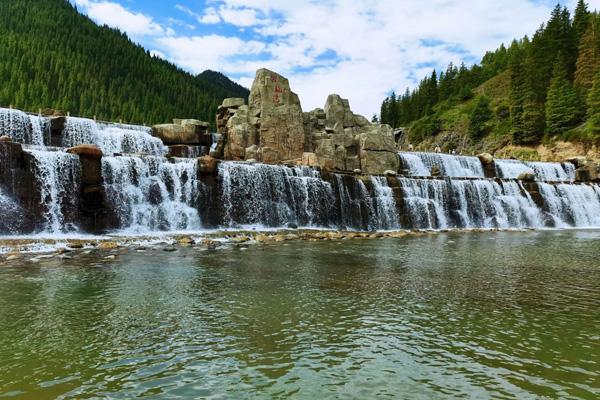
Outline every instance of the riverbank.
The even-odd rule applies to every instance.
[[[289,242],[307,242],[332,241],[341,243],[352,240],[367,240],[431,236],[447,233],[465,233],[526,232],[535,230],[514,228],[506,229],[495,228],[491,229],[478,228],[466,229],[417,230],[376,231],[372,232],[322,229],[254,229],[243,230],[218,230],[199,232],[154,234],[89,236],[84,235],[68,236],[57,238],[43,237],[45,235],[21,237],[0,237],[0,266],[10,263],[19,263],[25,261],[37,262],[53,258],[68,259],[81,254],[102,253],[138,251],[155,250],[174,251],[180,248],[193,248],[200,251],[236,248],[245,248],[256,245],[282,245]]]

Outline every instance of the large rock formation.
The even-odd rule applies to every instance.
[[[317,109],[303,114],[298,96],[291,90],[287,79],[276,73],[262,68],[257,72],[251,91],[248,105],[244,105],[242,99],[226,99],[219,108],[217,115],[217,127],[223,138],[213,155],[231,160],[249,160],[270,163],[293,161],[312,166],[319,166],[323,169],[345,172],[354,172],[359,170],[367,174],[382,174],[386,171],[398,171],[399,163],[392,130],[388,125],[371,124],[365,117],[352,113],[348,100],[334,94],[328,96],[324,109]]]
[[[359,169],[365,174],[383,174],[386,170],[398,171],[399,163],[392,130],[388,125],[371,124],[365,117],[353,113],[350,108],[349,102],[336,94],[328,95],[324,109],[316,109],[304,115],[305,123],[305,131],[309,137],[308,142],[313,146],[319,165],[324,169],[352,172]]]

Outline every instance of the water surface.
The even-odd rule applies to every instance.
[[[159,249],[142,252],[118,250],[116,260],[103,260],[107,253],[79,255],[70,260],[51,260],[0,268],[0,396],[10,398],[179,398],[421,398],[597,398],[600,394],[600,231],[551,231],[545,232],[454,233],[397,239],[367,239],[338,242],[297,242],[232,248],[210,252],[186,247],[170,254]]]

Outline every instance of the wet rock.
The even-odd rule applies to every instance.
[[[6,258],[7,261],[11,261],[20,259],[23,257],[19,254],[11,254],[13,255],[8,255]]]
[[[218,160],[212,156],[206,155],[207,156],[203,156],[198,159],[199,165],[199,169],[201,174],[206,175],[214,174],[217,172],[218,168]]]
[[[173,247],[166,247],[162,249],[163,251],[168,252],[173,252],[177,251],[177,248]]]
[[[528,172],[524,172],[520,174],[519,175],[517,178],[518,180],[529,181],[533,181],[536,179],[536,175],[534,173]]]
[[[3,142],[8,143],[12,142],[12,138],[8,136],[0,136],[0,142]]]
[[[67,148],[66,152],[71,154],[75,154],[79,156],[94,159],[99,159],[103,157],[103,153],[101,149],[97,145],[89,144],[82,144],[68,149]]]
[[[598,179],[598,168],[592,164],[588,164],[588,165],[577,168],[575,172],[575,180],[578,182],[590,182],[594,181]]]
[[[177,242],[181,245],[194,245],[195,243],[195,241],[190,237],[181,237],[183,238],[179,238]]]
[[[106,260],[112,260],[116,259],[116,255],[109,255],[103,258]]]
[[[103,242],[98,245],[98,248],[104,250],[108,250],[115,249],[119,247],[118,243],[114,242]]]
[[[482,153],[476,156],[478,157],[478,158],[483,165],[490,165],[494,163],[494,158],[491,154],[487,153]]]
[[[433,165],[430,171],[432,177],[440,177],[442,176],[442,172],[440,167],[436,165]]]
[[[69,243],[68,246],[69,248],[74,249],[82,249],[84,247],[82,243]]]

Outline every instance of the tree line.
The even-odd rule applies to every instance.
[[[426,134],[435,135],[439,128],[436,114],[444,103],[466,101],[474,97],[473,89],[501,73],[507,74],[510,79],[509,97],[495,112],[510,118],[512,141],[519,144],[531,144],[540,142],[545,136],[559,135],[583,124],[589,132],[600,137],[600,15],[596,12],[590,12],[584,0],[579,0],[572,17],[568,9],[559,5],[554,8],[548,22],[540,26],[533,36],[515,40],[507,47],[502,45],[494,51],[486,53],[481,62],[468,68],[463,63],[459,68],[452,64],[438,75],[435,71],[419,83],[418,87],[399,96],[393,93],[382,102],[380,120],[395,127],[419,126]],[[471,112],[469,133],[476,141],[487,134],[486,124],[494,115],[489,99],[479,95]]]
[[[67,0],[12,0],[0,2],[0,105],[33,111],[43,108],[54,108],[89,117],[95,116],[100,119],[152,124],[168,121],[175,117],[196,118],[213,122],[217,107],[225,97],[248,97],[248,90],[215,71],[207,71],[195,76],[160,58],[154,56],[140,46],[132,42],[124,33],[106,26],[99,26],[82,14]]]

